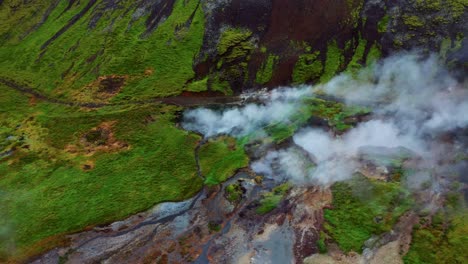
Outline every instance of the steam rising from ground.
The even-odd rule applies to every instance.
[[[312,95],[312,90],[308,88],[284,88],[275,90],[270,93],[262,93],[248,94],[244,95],[246,99],[259,101],[259,104],[251,103],[244,106],[221,111],[201,108],[186,112],[184,118],[184,129],[195,131],[202,133],[206,137],[210,137],[220,135],[245,136],[251,134],[262,134],[262,128],[267,125],[273,123],[286,122],[297,110],[300,100],[303,96]]]
[[[207,109],[197,109],[186,112],[184,119],[184,128],[202,133],[206,138],[222,134],[238,137],[254,134],[265,136],[261,129],[268,124],[288,121],[303,103],[303,96],[311,96],[318,91],[344,99],[349,104],[367,104],[373,108],[372,119],[360,124],[343,135],[338,136],[319,128],[305,127],[293,136],[294,145],[282,150],[271,150],[258,160],[252,163],[251,167],[255,171],[274,178],[286,178],[298,184],[317,184],[326,185],[352,177],[358,166],[356,160],[361,151],[366,147],[396,148],[401,147],[411,150],[425,159],[430,166],[434,164],[443,147],[434,143],[434,138],[447,131],[468,126],[468,90],[454,80],[441,65],[435,56],[423,59],[417,54],[406,54],[388,58],[372,68],[361,71],[357,76],[341,75],[326,84],[313,87],[285,88],[279,89],[266,94],[250,95],[258,102],[222,111]]]

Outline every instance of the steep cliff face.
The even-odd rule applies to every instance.
[[[465,40],[467,22],[466,1],[377,1],[348,0],[326,1],[300,0],[295,1],[187,0],[131,1],[121,0],[57,1],[1,1],[2,28],[0,32],[2,46],[0,50],[2,77],[32,84],[42,92],[79,101],[100,101],[98,77],[115,75],[125,76],[126,82],[111,100],[133,100],[178,94],[184,91],[209,91],[229,94],[251,88],[325,81],[337,73],[345,70],[352,71],[369,63],[379,57],[400,50],[419,48],[428,51],[440,51],[447,61],[466,68],[467,44]]]

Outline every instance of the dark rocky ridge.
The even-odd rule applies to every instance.
[[[246,80],[234,82],[232,78],[226,77],[234,84],[243,83],[232,88],[240,90],[256,86],[255,74],[265,61],[267,56],[260,51],[260,47],[266,47],[269,52],[279,56],[279,60],[273,74],[273,78],[267,83],[268,87],[291,84],[294,67],[300,55],[305,53],[304,49],[292,47],[291,42],[304,42],[311,47],[313,51],[320,51],[322,63],[326,63],[326,54],[329,43],[335,40],[343,52],[346,62],[339,68],[343,71],[353,56],[361,38],[367,41],[364,55],[359,63],[364,63],[372,45],[377,42],[384,56],[403,50],[421,49],[425,52],[439,52],[444,40],[451,42],[449,47],[454,47],[454,40],[463,39],[457,51],[448,53],[446,59],[461,67],[466,71],[466,54],[468,50],[466,39],[468,18],[466,10],[455,19],[447,5],[435,9],[425,8],[423,4],[418,6],[416,1],[317,1],[310,0],[290,1],[251,1],[231,0],[227,4],[221,3],[211,10],[212,16],[207,17],[208,21],[202,53],[202,57],[208,56],[208,60],[198,62],[194,65],[199,78],[204,77],[208,72],[223,71],[215,68],[216,64],[221,58],[215,53],[217,41],[220,37],[223,26],[248,28],[255,34],[257,49],[251,53]],[[410,16],[417,16],[424,24],[415,28],[403,19]],[[434,22],[435,17],[444,18],[444,23]],[[344,48],[349,40],[352,44],[351,50]],[[383,31],[379,30],[379,23],[387,28]]]

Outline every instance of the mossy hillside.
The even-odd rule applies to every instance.
[[[466,219],[468,216],[468,210],[465,208],[454,214],[446,215],[442,211],[432,217],[431,223],[423,222],[416,226],[413,232],[413,237],[409,252],[403,257],[404,263],[412,264],[451,263],[465,263],[468,258],[468,253],[464,249],[468,242],[468,223]]]
[[[399,183],[373,181],[360,176],[350,181],[338,183],[332,186],[333,199],[332,204],[332,209],[325,209],[325,231],[339,246],[344,252],[354,251],[358,253],[362,251],[364,242],[369,239],[372,235],[377,235],[390,230],[399,217],[412,206],[412,200],[408,192],[401,187]]]
[[[201,147],[199,151],[199,156],[200,166],[202,174],[205,178],[205,184],[210,185],[216,185],[225,181],[230,177],[239,169],[248,166],[249,160],[244,150],[243,145],[237,142],[234,138],[226,137],[218,137],[220,138],[210,140]]]
[[[147,209],[157,203],[164,201],[177,201],[191,197],[202,187],[203,182],[196,174],[196,166],[194,152],[199,136],[177,129],[173,123],[178,108],[170,106],[157,106],[109,107],[89,112],[78,109],[40,102],[32,104],[28,98],[4,86],[0,86],[2,92],[0,113],[2,126],[7,126],[7,134],[18,138],[23,137],[13,154],[0,160],[0,182],[2,213],[1,223],[12,227],[8,239],[13,240],[17,250],[12,252],[10,248],[1,248],[2,253],[11,255],[16,260],[55,246],[61,241],[61,234],[78,231],[86,227],[110,222]],[[79,145],[84,134],[104,121],[115,121],[113,131],[117,139],[128,144],[128,148],[111,151],[97,151],[93,153],[67,151],[66,145]],[[85,170],[83,164],[89,164],[89,168]]]
[[[60,93],[65,97],[70,96],[70,92],[91,82],[99,76],[115,74],[128,74],[132,77],[116,100],[144,98],[154,96],[164,96],[180,93],[186,81],[195,76],[192,68],[193,58],[197,55],[202,44],[204,31],[204,16],[201,6],[194,0],[189,1],[177,0],[170,16],[149,36],[142,36],[146,29],[144,16],[133,22],[132,15],[136,8],[133,1],[122,1],[116,9],[106,9],[94,28],[89,29],[89,22],[92,16],[92,11],[88,12],[76,23],[42,51],[41,46],[82,9],[86,3],[81,2],[62,14],[67,6],[67,2],[61,1],[44,24],[18,44],[10,42],[0,49],[2,61],[0,66],[5,74],[17,80],[26,80],[34,83],[40,90],[55,94]]]
[[[210,75],[209,85],[211,90],[220,91],[226,94],[233,94],[231,89],[232,83],[245,83],[248,77],[248,63],[250,59],[250,56],[256,47],[252,41],[253,34],[249,29],[243,28],[227,28],[221,33],[217,48],[217,60],[216,72]]]
[[[0,24],[0,43],[7,41],[17,43],[35,28],[41,21],[43,16],[51,5],[51,1],[42,0],[34,1],[34,3],[14,0],[7,0],[1,2],[0,15],[1,19]]]

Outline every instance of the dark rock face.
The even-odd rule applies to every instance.
[[[201,57],[209,59],[197,61],[194,66],[197,73],[197,79],[222,73],[224,79],[228,80],[236,93],[248,88],[262,86],[272,87],[291,84],[294,69],[300,56],[317,50],[322,64],[326,64],[328,47],[331,42],[336,41],[345,60],[338,68],[338,72],[347,68],[361,42],[366,42],[364,52],[357,62],[364,65],[372,46],[376,45],[384,56],[401,50],[421,49],[425,52],[437,52],[444,48],[445,58],[457,66],[465,67],[468,48],[463,36],[467,33],[463,26],[468,20],[466,10],[454,14],[453,6],[441,4],[431,8],[411,1],[346,1],[342,0],[328,1],[297,0],[289,1],[269,0],[257,1],[248,1],[232,0],[208,4],[210,14],[207,18],[206,32]],[[245,28],[253,33],[252,42],[257,47],[239,61],[247,64],[240,78],[238,72],[232,73],[228,70],[229,66],[218,67],[223,57],[215,52],[222,34],[226,27]],[[272,79],[260,85],[255,79],[256,75],[265,65],[269,54],[278,57],[273,68]],[[319,79],[309,79],[305,82],[315,82]]]
[[[304,44],[315,50],[326,51],[328,42],[333,39],[340,39],[342,44],[353,37],[354,26],[351,22],[353,18],[351,12],[356,11],[362,7],[362,1],[314,1],[310,0],[280,1],[276,0],[250,1],[233,0],[225,4],[218,4],[209,11],[214,14],[208,18],[202,56],[208,55],[208,59],[197,63],[195,67],[200,79],[208,74],[223,71],[223,68],[217,70],[216,66],[222,58],[215,52],[218,41],[225,27],[240,28],[245,28],[251,31],[256,48],[245,61],[248,65],[247,72],[240,82],[235,83],[231,88],[238,92],[256,85],[255,76],[267,59],[268,53],[279,56],[272,78],[266,85],[270,87],[290,84],[294,67],[300,55],[304,53],[304,48],[299,46]],[[230,80],[237,79],[229,74],[224,78]],[[262,48],[268,52],[261,52]]]

